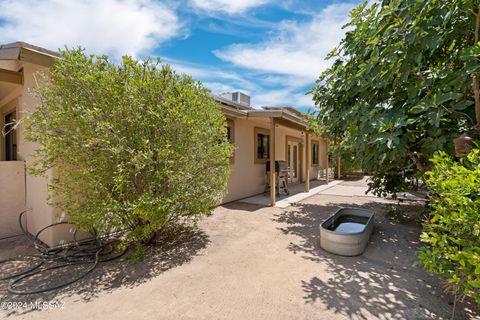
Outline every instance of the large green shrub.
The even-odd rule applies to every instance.
[[[436,273],[447,279],[450,286],[457,300],[464,295],[471,296],[480,304],[480,149],[475,149],[464,159],[458,161],[441,152],[433,158],[434,169],[427,173],[430,186],[431,199],[430,203],[431,211],[428,219],[424,224],[421,240],[429,245],[420,248],[418,253],[420,261],[428,271]]]
[[[83,49],[66,50],[51,69],[45,85],[39,89],[41,104],[27,120],[27,138],[41,145],[35,153],[35,162],[29,171],[38,175],[53,167],[54,177],[50,182],[51,203],[68,213],[69,219],[84,229],[95,229],[100,232],[121,231],[127,241],[139,244],[147,242],[156,234],[171,223],[196,222],[200,216],[208,214],[225,193],[232,147],[226,140],[226,121],[219,106],[201,84],[185,74],[178,75],[167,65],[125,57],[120,65],[110,62],[106,56],[97,57],[85,55]]]

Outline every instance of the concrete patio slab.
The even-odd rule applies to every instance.
[[[335,180],[331,181],[327,184],[323,181],[311,181],[311,186],[309,192],[305,192],[305,184],[297,184],[289,186],[290,196],[282,195],[277,198],[276,207],[281,208],[286,208],[294,204],[333,187],[341,183],[343,180]],[[270,202],[268,195],[259,194],[245,199],[240,200],[240,202],[264,206],[269,206]]]
[[[368,187],[367,185],[355,185],[348,181],[341,181],[341,182],[329,188],[320,191],[321,194],[330,195],[350,197],[362,197],[379,198],[371,193],[367,193]],[[407,192],[398,192],[397,195],[397,199],[401,200],[416,201],[426,201],[426,199],[417,196],[411,193]],[[386,198],[392,199],[391,194]]]

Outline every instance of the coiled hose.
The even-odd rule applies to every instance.
[[[106,237],[98,237],[95,231],[90,232],[91,237],[80,241],[77,238],[78,228],[74,226],[71,222],[65,221],[53,223],[41,229],[33,236],[27,231],[22,222],[22,218],[28,209],[19,214],[19,222],[20,228],[25,236],[30,240],[39,254],[24,256],[19,256],[3,260],[0,260],[0,266],[11,262],[28,260],[28,266],[20,270],[16,270],[12,273],[0,275],[0,280],[11,280],[6,290],[13,294],[23,295],[34,294],[55,290],[65,287],[83,278],[94,270],[100,262],[110,261],[120,257],[126,253],[128,249],[118,250],[117,246],[120,241],[116,239],[109,239]],[[85,271],[75,277],[71,277],[61,282],[46,287],[38,288],[28,288],[28,280],[50,271],[73,266],[84,265],[90,265]],[[39,239],[40,234],[53,227],[60,225],[71,225],[75,227],[73,234],[73,242],[56,247],[50,248],[41,242]],[[21,290],[19,283],[24,283]]]

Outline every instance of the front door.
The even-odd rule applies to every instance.
[[[289,174],[289,181],[292,182],[298,182],[299,178],[299,144],[298,142],[288,141],[287,146],[287,163]]]

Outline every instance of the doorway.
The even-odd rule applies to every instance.
[[[5,144],[4,143],[5,149],[5,161],[13,161],[17,160],[17,147],[15,125],[15,111],[6,115],[4,119],[4,130],[5,134],[4,138]]]
[[[298,182],[299,180],[300,165],[299,156],[299,146],[300,148],[299,142],[287,140],[287,164],[288,170],[289,182]]]

